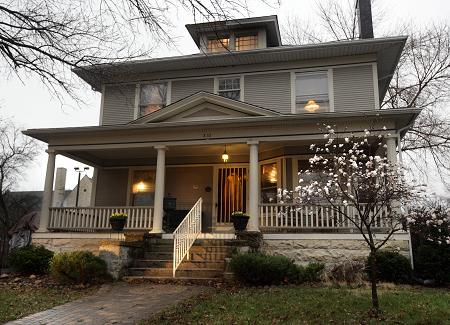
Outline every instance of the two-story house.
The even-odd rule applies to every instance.
[[[185,25],[199,49],[198,54],[123,62],[75,70],[76,74],[102,95],[100,125],[96,126],[28,130],[24,133],[48,144],[48,162],[39,233],[35,234],[35,240],[58,250],[58,242],[79,241],[79,246],[95,246],[95,242],[110,235],[101,232],[109,229],[108,219],[112,212],[123,211],[129,215],[126,230],[143,230],[170,238],[172,234],[163,230],[169,208],[187,214],[192,207],[201,205],[201,233],[198,238],[230,238],[234,237],[229,217],[233,211],[244,211],[251,217],[246,230],[263,232],[268,251],[281,253],[303,261],[323,255],[323,260],[364,255],[358,234],[352,233],[350,225],[335,222],[330,209],[304,206],[289,213],[280,213],[287,206],[277,201],[277,188],[294,189],[311,155],[310,145],[324,140],[318,125],[331,124],[348,133],[358,134],[369,128],[388,134],[386,155],[394,162],[397,158],[397,143],[420,112],[416,109],[380,110],[380,103],[384,97],[406,40],[404,36],[384,38],[367,37],[356,40],[294,46],[282,45],[277,16],[242,19]],[[92,203],[88,208],[51,207],[56,155],[62,155],[95,167]],[[408,234],[400,234],[393,239],[408,253]]]

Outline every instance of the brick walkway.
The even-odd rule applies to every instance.
[[[7,325],[15,324],[32,325],[56,324],[60,325],[81,324],[103,325],[110,324],[134,324],[140,320],[147,319],[152,315],[174,304],[208,289],[204,287],[196,286],[145,284],[133,285],[125,283],[118,283],[112,285],[104,286],[94,295],[75,301],[7,323]]]

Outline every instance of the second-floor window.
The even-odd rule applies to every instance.
[[[238,36],[236,37],[235,46],[235,50],[239,51],[246,50],[256,49],[258,46],[258,39],[257,35],[241,35],[243,36]]]
[[[220,78],[218,81],[218,94],[221,96],[236,100],[240,100],[241,96],[240,77],[235,77],[233,78]]]
[[[297,113],[303,113],[324,112],[329,111],[329,100],[328,79],[328,75],[327,71],[318,71],[314,72],[296,73],[296,109]]]
[[[167,83],[162,82],[160,83],[142,84],[140,87],[139,113],[139,117],[143,116],[150,113],[154,112],[166,106],[167,100]]]
[[[225,52],[229,50],[230,40],[229,38],[220,38],[218,39],[209,39],[207,42],[207,46],[208,52],[212,53],[216,53]]]

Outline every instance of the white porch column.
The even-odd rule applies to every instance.
[[[397,158],[396,141],[396,137],[392,137],[394,136],[390,137],[387,137],[386,140],[386,147],[387,145],[386,151],[386,155],[390,163],[397,163]]]
[[[250,217],[249,222],[247,228],[248,231],[259,231],[259,175],[258,152],[258,141],[252,141],[248,143],[250,151],[249,154],[249,209],[248,213]]]
[[[44,188],[40,218],[39,227],[38,232],[46,232],[49,230],[47,229],[49,222],[49,217],[50,213],[49,209],[52,203],[53,191],[53,187],[55,167],[55,162],[56,152],[51,149],[47,149],[48,157],[47,167]]]
[[[153,219],[153,224],[152,228],[151,233],[163,233],[162,227],[164,211],[163,210],[163,205],[165,186],[165,152],[167,148],[164,146],[155,146],[155,149],[157,149],[157,163],[156,167],[155,188],[154,204]]]

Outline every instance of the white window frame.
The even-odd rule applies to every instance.
[[[135,95],[134,110],[134,119],[140,118],[139,114],[140,94],[140,90],[142,85],[144,85],[156,83],[166,83],[167,85],[166,100],[166,105],[165,107],[169,106],[171,103],[172,84],[172,80],[155,80],[151,81],[148,81],[136,83]]]
[[[219,80],[222,79],[240,79],[240,101],[244,101],[245,96],[244,87],[244,75],[224,75],[222,76],[215,76],[214,79],[214,94],[219,95]]]
[[[297,74],[306,73],[310,73],[312,74],[326,71],[327,75],[328,89],[328,101],[329,105],[328,112],[334,112],[334,91],[333,74],[333,70],[332,66],[327,68],[301,69],[297,70],[293,70],[290,72],[291,90],[291,114],[297,114],[296,95],[296,80]]]

